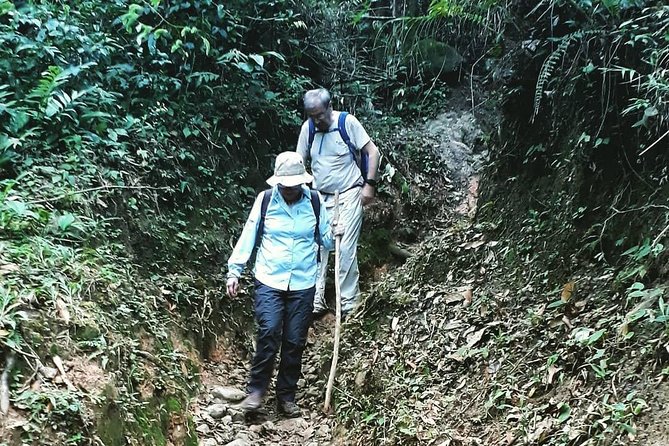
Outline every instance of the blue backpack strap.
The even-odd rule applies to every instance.
[[[314,238],[318,246],[317,257],[317,262],[320,263],[321,259],[320,249],[321,245],[320,224],[320,211],[321,207],[320,198],[317,191],[313,190],[310,191],[311,197],[311,202],[312,206],[316,219],[316,224],[314,232]]]
[[[340,112],[338,120],[338,128],[340,135],[342,139],[347,145],[351,154],[352,158],[358,165],[360,169],[362,175],[365,180],[367,178],[368,166],[368,155],[361,151],[361,158],[358,164],[357,151],[358,151],[355,145],[351,141],[346,129],[345,122],[348,112]]]
[[[309,154],[311,150],[315,136],[316,131],[314,122],[310,117],[308,120],[308,140],[307,153]]]
[[[357,149],[351,141],[346,129],[345,123],[348,113],[346,112],[340,112],[338,120],[338,129],[341,137],[348,147],[351,154],[353,160],[357,163]]]
[[[268,189],[264,191],[261,206],[260,215],[260,219],[258,225],[256,234],[256,238],[254,247],[254,251],[258,250],[260,246],[264,231],[264,227],[265,219],[268,207],[272,194],[272,189]]]

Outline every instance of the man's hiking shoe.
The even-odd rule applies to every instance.
[[[249,412],[256,411],[261,408],[262,404],[262,394],[258,392],[252,392],[239,404],[239,408],[245,411]]]
[[[285,415],[286,417],[293,418],[299,417],[302,415],[301,410],[294,402],[290,401],[277,401],[277,409],[279,413]]]
[[[322,319],[323,317],[329,313],[329,309],[325,308],[321,309],[315,310],[314,311],[312,314],[312,318],[314,321]]]

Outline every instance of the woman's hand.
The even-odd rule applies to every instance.
[[[230,297],[234,297],[238,294],[239,288],[239,279],[237,278],[232,277],[227,280],[227,295]]]

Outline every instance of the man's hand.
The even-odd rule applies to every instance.
[[[345,227],[343,223],[332,222],[332,233],[334,237],[340,237],[344,235],[345,231]]]
[[[361,192],[361,201],[363,206],[370,204],[374,201],[375,195],[375,188],[369,184],[364,184],[364,185]]]
[[[232,277],[227,280],[227,295],[230,297],[234,297],[238,294],[239,288],[239,279],[237,278]]]

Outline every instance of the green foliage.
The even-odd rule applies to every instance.
[[[669,21],[669,10],[667,6],[651,1],[622,1],[618,0],[588,1],[576,2],[584,18],[567,20],[564,25],[573,31],[560,36],[547,39],[552,46],[557,45],[544,62],[537,80],[534,103],[534,117],[539,111],[539,106],[552,74],[556,71],[558,62],[567,57],[569,48],[580,41],[574,60],[563,68],[570,66],[568,75],[557,78],[551,87],[560,90],[566,88],[565,82],[575,83],[583,79],[590,79],[593,72],[598,71],[605,75],[613,75],[610,81],[625,88],[625,98],[629,105],[622,111],[622,115],[629,115],[637,120],[631,127],[642,126],[650,130],[659,130],[669,117],[669,112],[662,98],[669,92],[669,81],[666,71],[660,62],[668,56],[668,41],[664,31]],[[566,8],[573,3],[558,0],[550,2],[554,8]],[[600,49],[605,50],[606,58],[597,53]],[[582,70],[573,70],[573,65],[582,65]],[[533,12],[543,5],[541,1]]]
[[[16,404],[18,408],[25,409],[30,412],[31,418],[31,422],[27,430],[35,434],[39,434],[39,426],[44,423],[55,428],[65,428],[70,423],[79,421],[83,415],[83,408],[78,395],[69,391],[61,390],[33,391],[27,389],[16,398]],[[77,444],[73,436],[68,443]]]
[[[428,17],[433,18],[442,18],[446,17],[466,20],[476,24],[481,24],[484,22],[486,13],[493,7],[499,3],[498,0],[475,1],[467,0],[433,0],[429,6]]]
[[[18,331],[18,325],[25,317],[25,313],[19,311],[20,303],[16,301],[16,296],[8,289],[4,287],[0,287],[0,342],[10,348],[16,348],[20,343],[20,335]]]
[[[551,75],[555,69],[557,63],[565,54],[568,48],[573,41],[579,40],[584,37],[584,32],[578,31],[560,39],[557,47],[544,62],[541,69],[537,82],[534,99],[534,113],[533,118],[538,113],[540,105],[541,99],[544,93],[544,89]]]
[[[602,400],[602,408],[594,419],[591,428],[591,434],[594,440],[603,441],[612,435],[619,434],[628,434],[632,436],[636,435],[637,431],[634,425],[634,419],[644,412],[649,406],[647,402],[641,398],[636,397],[634,392],[629,392],[622,401],[616,402],[612,395],[606,395]]]
[[[644,278],[646,275],[651,264],[664,250],[664,246],[660,243],[653,244],[650,239],[646,238],[641,244],[632,247],[623,252],[622,255],[626,260],[626,265],[620,272],[618,276],[619,281],[624,282],[630,279]]]
[[[299,117],[294,108],[308,81],[298,73],[295,54],[283,54],[299,20],[292,1],[222,2],[199,0],[190,2],[132,1],[14,2],[0,0],[0,231],[3,235],[0,245],[0,344],[21,356],[23,369],[48,363],[55,354],[93,362],[115,390],[95,401],[45,380],[39,391],[28,391],[31,381],[14,385],[12,398],[32,417],[23,439],[28,443],[37,441],[34,433],[54,428],[55,444],[85,443],[100,409],[112,405],[128,438],[146,438],[143,444],[165,441],[168,430],[186,409],[196,383],[191,347],[174,346],[176,337],[203,338],[226,326],[216,293],[224,258],[255,194],[255,186],[266,176],[273,154],[291,148]],[[118,442],[118,433],[111,429],[108,437]]]

